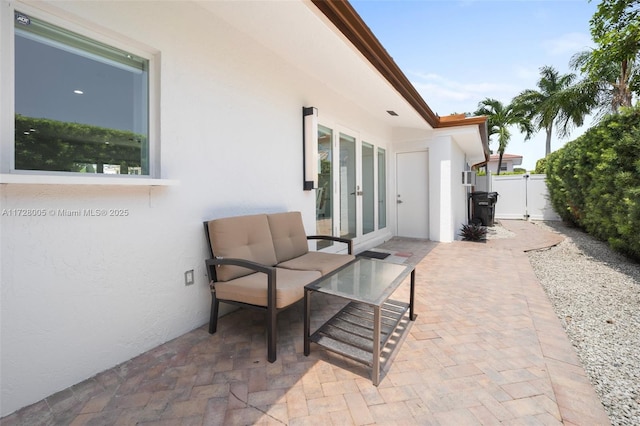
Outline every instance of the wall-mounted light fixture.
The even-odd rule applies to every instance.
[[[303,107],[303,189],[307,191],[318,187],[318,110],[314,107]]]

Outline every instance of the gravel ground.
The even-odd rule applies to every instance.
[[[529,252],[529,259],[537,276],[553,304],[554,308],[574,346],[590,379],[606,410],[613,425],[640,425],[640,264],[630,261],[609,249],[607,245],[579,230],[558,222],[533,222],[549,231],[563,234],[567,237],[562,243],[549,249]],[[508,234],[497,230],[502,238]]]

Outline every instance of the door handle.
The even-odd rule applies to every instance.
[[[397,202],[397,204],[401,204],[404,202],[402,200],[398,199]]]

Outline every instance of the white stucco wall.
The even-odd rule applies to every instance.
[[[52,213],[44,217],[0,217],[1,243],[1,413],[0,417],[114,366],[208,321],[210,297],[204,266],[207,250],[201,222],[212,218],[258,212],[301,210],[309,234],[315,233],[315,193],[302,191],[301,106],[315,105],[320,110],[320,123],[346,123],[377,144],[384,144],[392,132],[339,93],[333,92],[325,83],[300,71],[207,11],[185,7],[183,2],[64,2],[55,4],[63,17],[78,16],[83,23],[96,23],[95,29],[161,51],[161,177],[180,181],[175,187],[2,184],[0,198],[3,209],[44,209],[55,212],[83,209],[120,209],[128,212],[124,217],[66,217]],[[184,286],[184,271],[195,269],[195,285]]]
[[[459,239],[459,231],[462,225],[467,223],[467,188],[461,184],[461,172],[467,169],[468,163],[465,153],[453,136],[441,134],[432,138],[428,143],[430,155],[429,164],[432,180],[430,187],[431,196],[430,201],[430,214],[432,219],[430,223],[430,231],[431,239],[443,242],[450,242]]]
[[[506,169],[501,172],[512,172],[514,171],[514,167],[513,160],[503,158],[503,162],[502,166],[507,168]],[[498,161],[494,161],[490,161],[487,163],[487,167],[492,173],[497,174],[498,165]]]
[[[462,185],[461,180],[462,173],[469,166],[464,152],[455,142],[452,146],[452,174],[451,178],[452,184],[452,226],[451,230],[454,240],[460,239],[459,232],[463,224],[467,224],[468,220],[468,207],[467,203],[468,195],[468,187]]]
[[[427,142],[429,153],[429,168],[430,172],[429,191],[429,212],[430,216],[429,225],[429,234],[431,239],[436,241],[451,242],[453,237],[448,235],[449,224],[451,219],[448,217],[451,212],[451,195],[450,191],[451,185],[450,179],[451,173],[451,165],[450,152],[451,154],[450,138],[439,136]]]

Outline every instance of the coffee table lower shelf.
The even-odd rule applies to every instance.
[[[384,365],[394,353],[410,323],[409,312],[409,304],[389,299],[382,305],[380,313],[381,318],[380,333],[379,363],[374,362],[374,307],[363,303],[355,302],[349,303],[315,332],[310,336],[310,340],[329,350],[364,364],[370,367],[382,369]],[[373,375],[375,383],[379,377],[379,372],[374,371]]]

